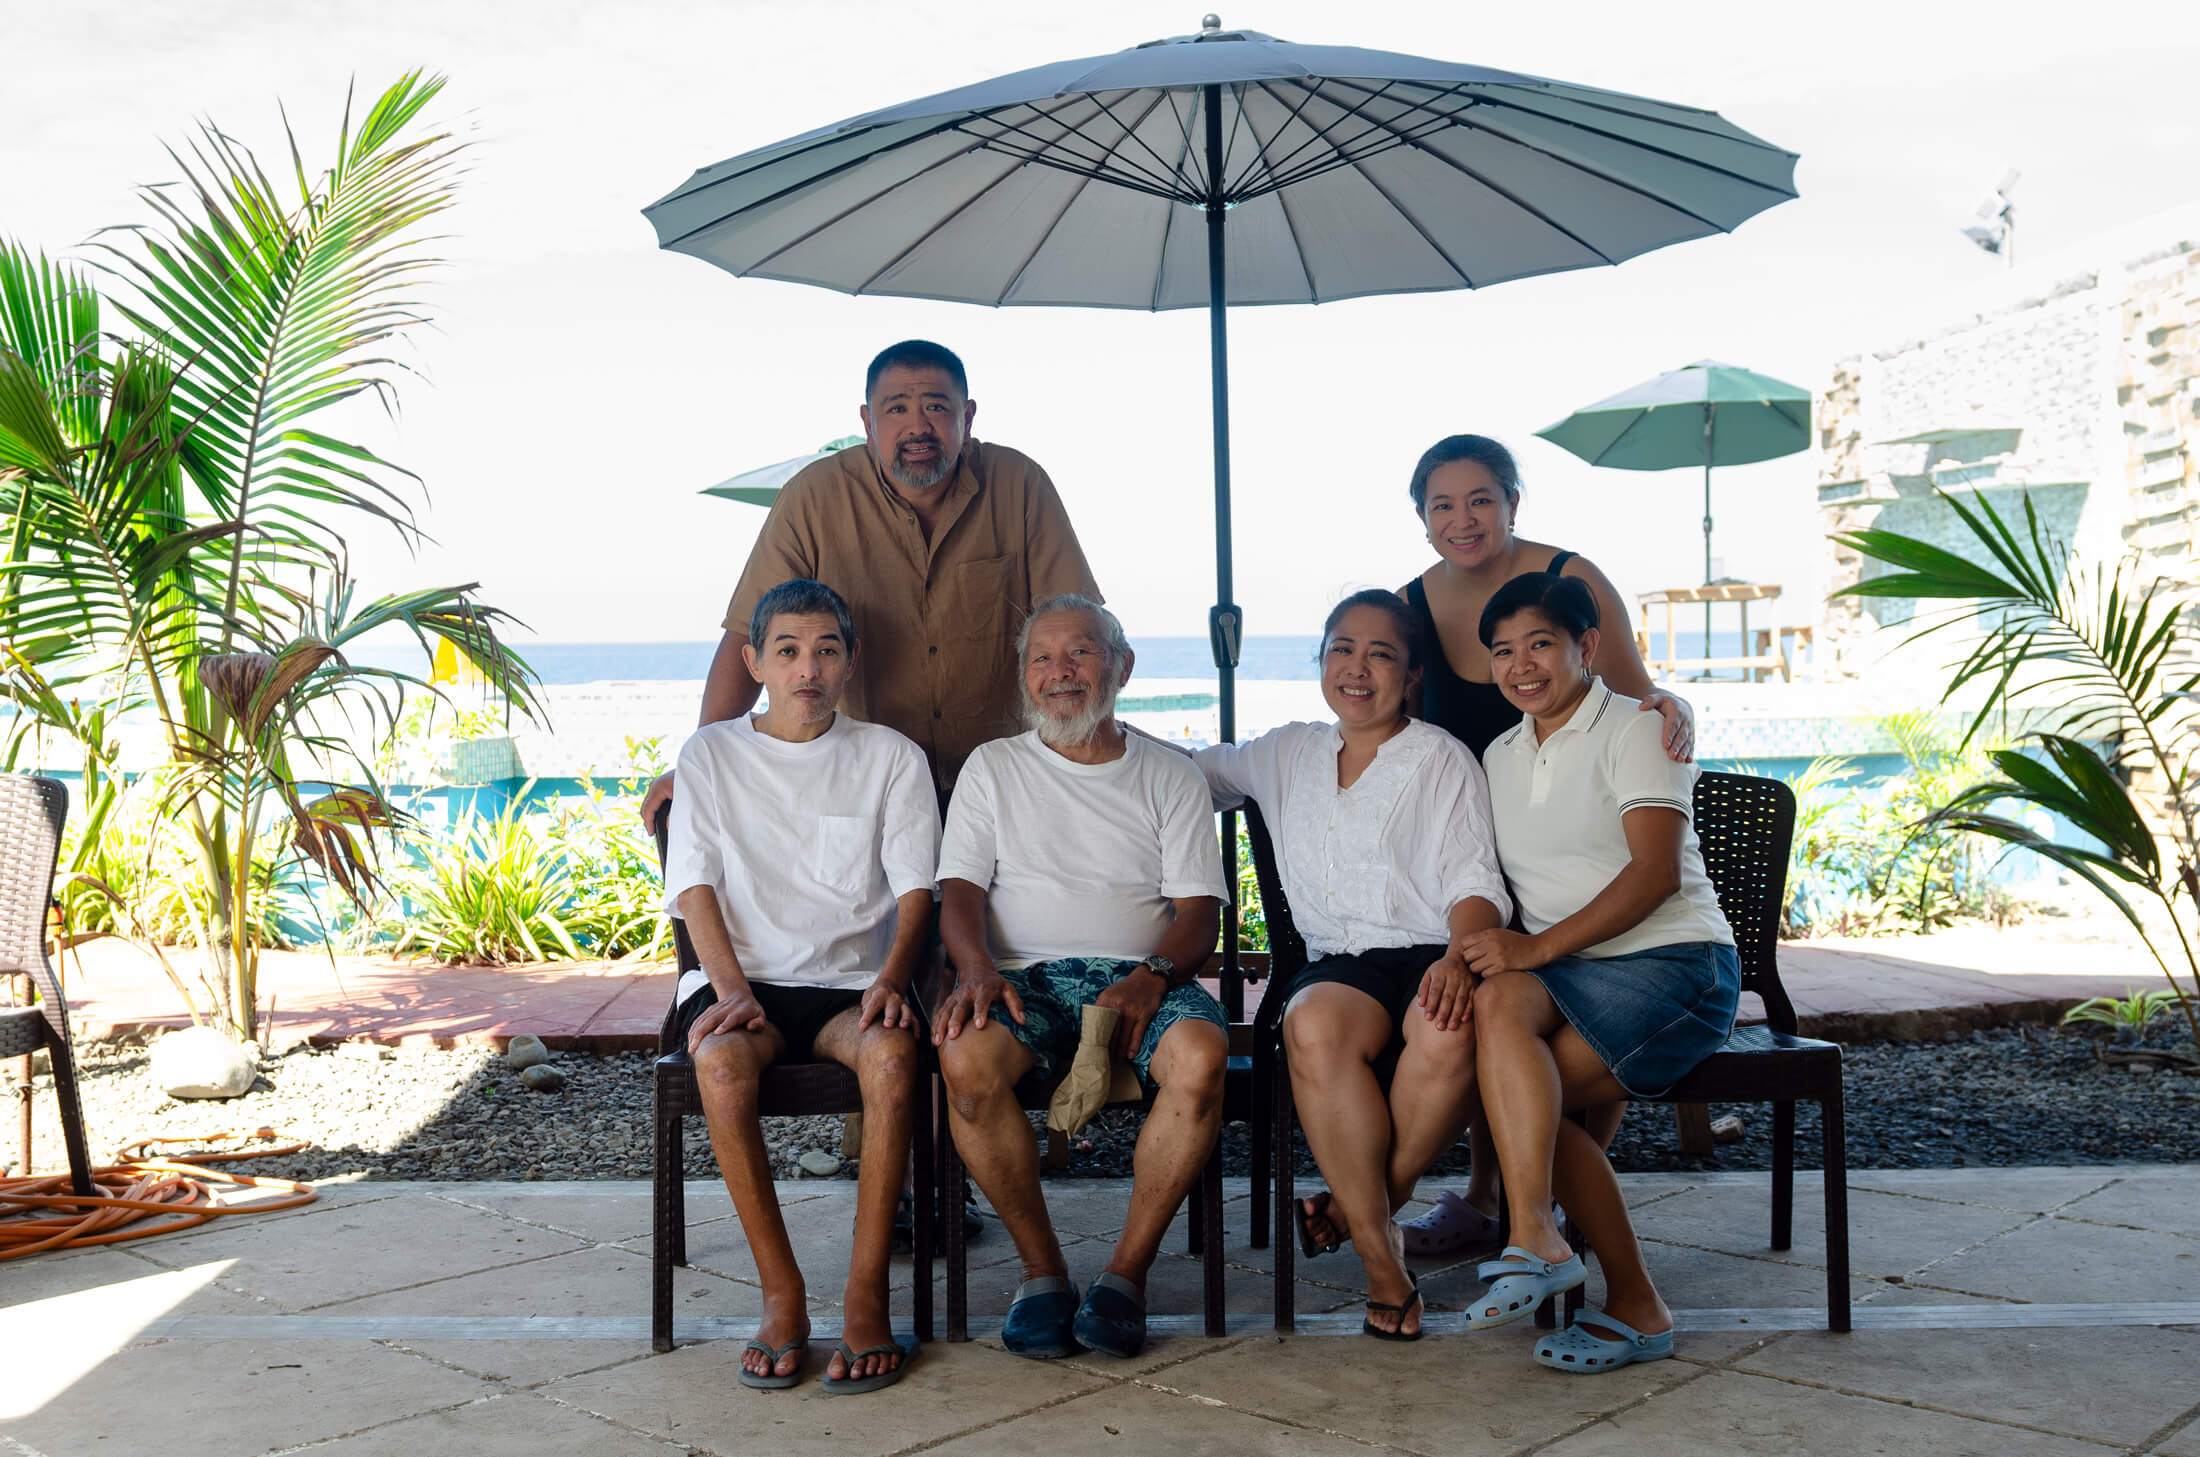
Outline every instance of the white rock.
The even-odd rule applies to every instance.
[[[504,1056],[508,1066],[516,1070],[521,1070],[551,1061],[551,1054],[539,1038],[531,1034],[519,1034],[510,1038]]]
[[[566,1076],[555,1067],[544,1065],[532,1065],[520,1070],[520,1081],[526,1086],[538,1092],[556,1092],[566,1085]]]
[[[207,1025],[168,1032],[152,1045],[147,1073],[153,1083],[175,1099],[234,1098],[250,1090],[257,1072],[256,1051],[231,1039],[225,1032]]]
[[[841,1159],[821,1149],[813,1149],[800,1154],[797,1163],[804,1172],[815,1177],[830,1177],[838,1173],[841,1167]]]

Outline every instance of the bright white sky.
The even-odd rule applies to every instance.
[[[1202,634],[1213,587],[1205,314],[1008,309],[874,299],[738,278],[659,249],[639,210],[703,165],[846,116],[1008,71],[1197,29],[1201,4],[1035,5],[1022,0],[936,5],[665,0],[111,3],[0,0],[11,64],[0,145],[0,233],[65,254],[103,225],[144,218],[131,187],[176,174],[163,149],[207,115],[280,164],[279,98],[322,166],[349,78],[370,94],[416,65],[451,77],[438,113],[478,138],[435,299],[441,329],[415,341],[422,370],[392,431],[366,413],[328,428],[368,436],[429,482],[434,546],[412,562],[365,522],[353,535],[354,561],[375,589],[472,579],[549,641],[711,638],[762,512],[696,495],[702,486],[856,430],[862,366],[878,346],[914,334],[949,343],[970,365],[979,433],[1042,460],[1062,489],[1102,584],[1135,634]],[[1462,292],[1233,314],[1238,596],[1253,634],[1310,632],[1343,589],[1400,583],[1429,559],[1403,491],[1418,452],[1444,434],[1473,429],[1511,442],[1527,476],[1522,531],[1590,554],[1629,592],[1699,577],[1699,476],[1595,471],[1531,434],[1574,408],[1669,368],[1710,356],[1821,389],[1834,359],[1929,331],[2001,268],[1956,231],[2006,168],[2018,167],[2023,247],[2035,254],[2189,200],[2198,193],[2200,10],[2174,0],[2095,8],[1868,1],[1841,6],[1606,3],[1513,6],[1406,0],[1373,6],[1266,0],[1222,19],[1284,38],[1426,53],[1706,106],[1800,156],[1800,197],[1722,237],[1677,246],[1623,265]],[[1732,574],[1806,588],[1821,572],[1810,455],[1719,475],[1719,553]]]

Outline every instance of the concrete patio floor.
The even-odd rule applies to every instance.
[[[1801,1453],[2200,1454],[2200,1166],[1857,1172],[1851,1190],[1856,1331],[1827,1334],[1816,1175],[1799,1176],[1795,1249],[1777,1256],[1766,1247],[1767,1180],[1759,1174],[1625,1176],[1651,1264],[1682,1326],[1677,1359],[1588,1378],[1545,1371],[1530,1362],[1531,1325],[1467,1335],[1458,1309],[1481,1288],[1468,1264],[1423,1264],[1432,1338],[1411,1346],[1358,1338],[1357,1264],[1348,1253],[1299,1264],[1301,1333],[1281,1339],[1269,1328],[1268,1252],[1248,1247],[1244,1180],[1229,1185],[1230,1336],[1197,1335],[1198,1263],[1181,1255],[1181,1221],[1149,1287],[1163,1330],[1138,1360],[1018,1361],[990,1341],[1017,1272],[997,1230],[973,1248],[974,1343],[931,1342],[899,1388],[847,1401],[821,1397],[822,1350],[800,1390],[757,1393],[734,1383],[741,1342],[759,1309],[753,1269],[722,1187],[691,1185],[691,1268],[678,1275],[681,1348],[652,1355],[646,1336],[649,1194],[641,1183],[347,1184],[301,1210],[239,1217],[171,1237],[0,1264],[0,1452],[12,1457],[464,1454],[493,1457],[1085,1452],[1117,1454]],[[811,1280],[815,1342],[836,1335],[853,1185],[822,1180],[781,1186]],[[1075,1276],[1097,1273],[1124,1206],[1123,1183],[1071,1181],[1047,1186]],[[897,1302],[907,1314],[909,1264],[901,1261]]]

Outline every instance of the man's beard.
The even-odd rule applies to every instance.
[[[1025,727],[1052,748],[1078,748],[1089,744],[1112,717],[1120,685],[1101,690],[1094,690],[1075,714],[1065,717],[1052,716],[1026,691],[1023,700],[1022,711]]]
[[[901,457],[898,447],[891,463],[891,474],[897,483],[911,490],[924,490],[937,486],[955,470],[960,456],[949,456],[944,451],[944,446],[936,442],[942,452],[929,461],[908,461]]]

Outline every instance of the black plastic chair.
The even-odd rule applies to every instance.
[[[1842,1055],[1837,1044],[1798,1036],[1796,1013],[1777,973],[1777,935],[1796,814],[1793,792],[1780,780],[1708,771],[1699,777],[1694,796],[1694,826],[1709,876],[1736,941],[1743,990],[1761,999],[1766,1023],[1736,1027],[1723,1047],[1656,1101],[1670,1104],[1756,1102],[1774,1104],[1770,1245],[1775,1251],[1791,1248],[1796,1101],[1817,1101],[1821,1110],[1829,1330],[1851,1330]]]
[[[685,1117],[704,1113],[694,1065],[677,1026],[677,988],[660,1030],[654,1081],[652,1240],[652,1345],[659,1352],[673,1350],[673,1268],[687,1264],[683,1169]],[[935,1164],[933,1114],[936,1067],[920,995],[910,999],[918,1018],[919,1077],[912,1113],[912,1162],[918,1194],[912,1201],[912,1237],[914,1324],[919,1339],[932,1339],[934,1325],[931,1272],[936,1246],[933,1218],[936,1203],[925,1183]],[[759,1079],[758,1106],[760,1117],[842,1115],[862,1112],[861,1086],[852,1070],[830,1061],[774,1063]],[[678,969],[682,972],[700,965],[681,920],[673,920]],[[654,827],[661,865],[665,854],[668,809],[658,811]],[[960,1232],[960,1220],[948,1221]]]
[[[68,800],[66,787],[56,779],[10,774],[0,776],[0,887],[0,973],[28,974],[40,1000],[28,1006],[0,1008],[0,1058],[23,1057],[44,1048],[49,1055],[74,1194],[89,1197],[95,1192],[62,988],[46,954],[48,912]]]

